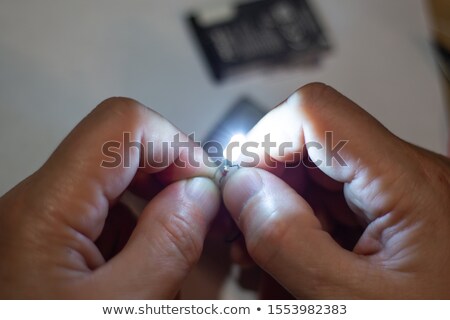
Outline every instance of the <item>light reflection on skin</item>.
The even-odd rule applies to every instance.
[[[238,160],[241,153],[241,148],[243,144],[246,140],[246,136],[241,133],[239,133],[232,136],[227,146],[224,150],[223,155],[224,159],[228,160],[232,165],[236,165],[237,160]]]

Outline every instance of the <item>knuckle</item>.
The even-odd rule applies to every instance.
[[[325,94],[327,95],[336,90],[333,89],[329,86],[323,83],[318,82],[314,82],[306,85],[298,89],[297,92],[298,93],[305,99],[311,99],[316,100],[318,96],[319,97],[324,95]]]
[[[331,102],[335,102],[342,97],[336,90],[329,86],[323,83],[316,82],[305,85],[296,91],[297,95],[302,98],[298,101],[301,101],[298,106],[301,109],[305,111],[319,108],[332,106],[335,105]]]
[[[98,108],[101,110],[106,109],[110,113],[114,113],[120,115],[130,116],[136,113],[142,113],[147,108],[135,100],[130,98],[122,97],[113,97],[103,101]]]
[[[94,111],[95,113],[109,117],[116,120],[118,119],[122,122],[128,123],[126,122],[136,123],[145,119],[157,115],[154,111],[135,100],[130,98],[122,97],[113,97],[105,100],[98,105]]]

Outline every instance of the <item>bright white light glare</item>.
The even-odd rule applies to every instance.
[[[241,133],[232,136],[227,146],[224,150],[223,153],[223,157],[229,161],[234,164],[236,163],[241,153],[241,149],[244,142],[245,143],[246,139],[245,135]]]

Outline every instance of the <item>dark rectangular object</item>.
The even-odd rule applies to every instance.
[[[322,52],[329,49],[329,43],[324,33],[306,0],[261,0],[235,5],[225,9],[223,14],[211,13],[199,11],[189,16],[189,22],[211,69],[213,75],[216,80],[220,80],[244,67],[253,64],[285,64],[291,62],[313,61]]]
[[[208,147],[213,145],[212,142],[216,145],[220,145],[224,150],[233,136],[237,134],[247,134],[259,121],[265,114],[265,112],[249,99],[243,98],[234,105],[225,115],[205,139],[202,144],[206,152],[215,160],[221,160],[222,154],[216,150],[208,150]]]

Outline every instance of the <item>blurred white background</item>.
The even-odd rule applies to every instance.
[[[446,130],[444,101],[438,74],[429,46],[430,40],[425,4],[418,0],[311,0],[327,30],[333,45],[333,50],[318,68],[284,70],[232,79],[221,86],[213,83],[184,21],[184,16],[188,10],[212,3],[223,3],[225,0],[76,0],[0,0],[0,195],[9,189],[40,166],[64,137],[94,106],[107,97],[120,95],[132,97],[160,112],[184,131],[196,133],[201,138],[208,132],[238,97],[245,94],[267,108],[274,106],[303,84],[314,81],[325,82],[335,87],[364,107],[397,135],[412,142],[441,153],[445,152]]]

